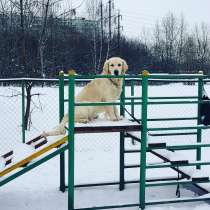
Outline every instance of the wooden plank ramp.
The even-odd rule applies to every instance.
[[[23,166],[27,164],[36,158],[40,156],[53,149],[54,148],[56,148],[67,142],[68,138],[68,136],[66,136],[52,143],[36,152],[33,153],[25,158],[14,164],[9,167],[6,168],[1,171],[0,172],[0,177],[1,177],[13,171],[18,168]]]

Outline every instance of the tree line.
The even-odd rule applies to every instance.
[[[76,11],[73,7],[62,11],[59,7],[59,1],[51,0],[25,0],[13,1],[1,0],[0,17],[0,78],[17,77],[43,77],[49,78],[57,77],[58,71],[62,70],[67,71],[72,68],[82,74],[91,74],[100,73],[104,62],[108,57],[115,56],[120,56],[126,60],[129,65],[130,73],[139,73],[142,69],[147,69],[152,72],[183,73],[194,73],[203,70],[206,75],[210,73],[210,49],[209,28],[204,24],[197,25],[193,29],[188,26],[183,16],[177,17],[171,13],[167,14],[162,20],[156,23],[155,27],[151,30],[149,35],[142,36],[137,39],[129,38],[123,35],[121,21],[121,16],[112,4],[104,5],[98,0],[88,0],[86,3],[86,18],[80,18],[76,17]]]

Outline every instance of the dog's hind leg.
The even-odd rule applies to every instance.
[[[110,120],[114,121],[118,121],[122,119],[122,118],[119,114],[117,108],[118,107],[112,106],[108,106],[105,108],[106,114],[106,116],[108,116]]]

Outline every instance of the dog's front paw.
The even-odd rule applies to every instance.
[[[124,116],[119,116],[118,120],[119,118],[119,120],[123,120]]]
[[[89,119],[80,119],[75,121],[78,123],[84,123],[85,124],[89,122]]]

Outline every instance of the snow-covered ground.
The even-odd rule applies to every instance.
[[[59,186],[59,156],[47,162],[0,188],[0,210],[67,210],[67,193],[61,193],[58,188]],[[116,181],[119,181],[119,134],[81,134],[76,136],[75,147],[75,184]],[[1,135],[0,140],[0,155],[12,149],[20,150],[21,146],[21,97],[17,96],[21,89],[17,87],[0,87],[0,107],[1,111],[0,130]],[[75,192],[75,203],[76,207],[84,207],[119,204],[130,203],[138,203],[139,192],[137,184],[126,185],[125,191],[119,191],[117,185],[112,186],[85,188],[78,188]],[[58,121],[58,88],[56,87],[34,87],[33,93],[40,93],[39,97],[34,95],[34,98],[31,130],[26,135],[26,140],[34,137],[44,130],[48,130],[56,126]],[[196,116],[197,105],[152,105],[149,109],[149,117],[187,117]],[[171,85],[151,86],[149,92],[149,96],[193,96],[197,94],[197,85],[190,86],[179,84],[169,84]],[[154,206],[147,206],[147,210],[205,210],[210,209],[210,205],[204,202],[195,202],[193,203],[170,204]],[[176,186],[159,187],[147,188],[146,199],[149,200],[175,198]],[[178,176],[175,172],[169,169],[151,169],[147,171],[147,178],[157,178],[163,176],[171,177]],[[150,122],[149,126],[159,127],[162,126],[179,126],[196,125],[195,121],[173,121],[169,122]],[[176,137],[165,137],[164,139],[171,144],[180,144],[195,141],[195,137],[185,136],[180,136]],[[127,180],[139,179],[139,169],[126,169],[125,175]],[[139,154],[126,154],[126,164],[135,164],[139,163]],[[181,197],[192,197],[197,196],[188,188],[181,188]],[[191,160],[195,160],[195,153],[191,151],[179,152],[179,153],[186,156]],[[210,160],[208,147],[202,150],[202,160]],[[162,161],[153,155],[148,155],[148,163],[159,163]],[[132,145],[131,140],[126,140],[126,148],[133,149],[139,149],[139,144]],[[203,134],[203,142],[208,143],[210,132],[204,129]],[[136,97],[141,95],[141,88],[136,86],[135,93]],[[136,116],[140,117],[140,106],[137,106],[135,110]],[[202,170],[209,174],[210,166],[203,166]],[[163,141],[163,137],[152,137],[154,141]],[[206,91],[210,94],[210,86],[206,85]],[[130,89],[126,88],[126,95],[130,95]],[[136,206],[132,208],[123,208],[133,210],[138,209]],[[75,91],[79,91],[78,87]]]

